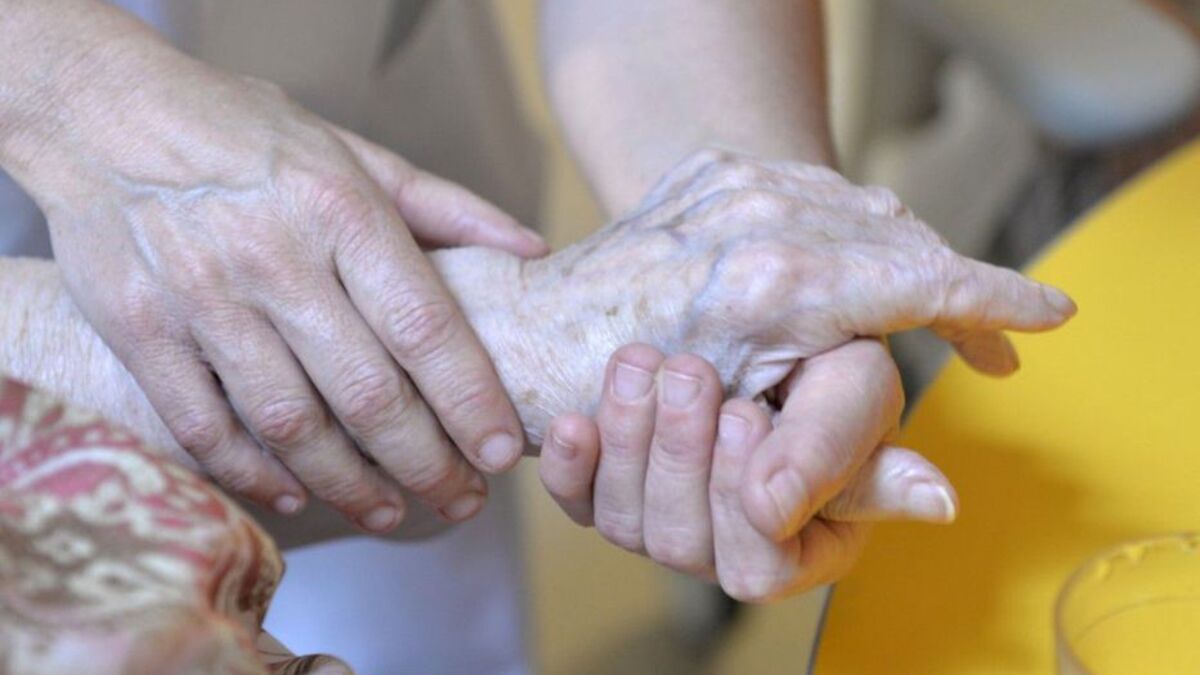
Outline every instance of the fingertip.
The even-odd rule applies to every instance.
[[[999,332],[990,332],[974,335],[968,338],[959,340],[953,343],[956,352],[977,372],[994,377],[1006,377],[1020,369],[1020,360],[1015,348],[1007,336]]]
[[[514,244],[510,252],[520,257],[528,259],[544,257],[551,252],[551,248],[544,238],[531,229],[518,225],[514,232]]]
[[[406,514],[406,504],[402,497],[393,501],[380,504],[355,517],[356,524],[365,531],[375,534],[385,534],[392,531],[402,523]]]
[[[290,516],[298,514],[305,508],[307,500],[304,496],[299,496],[290,492],[277,496],[271,503],[273,510],[281,515]]]
[[[1064,292],[1052,286],[1042,283],[1040,288],[1045,302],[1060,316],[1062,323],[1074,316],[1078,311],[1078,307],[1074,301]]]
[[[518,438],[507,432],[499,432],[487,437],[478,448],[476,455],[478,459],[477,468],[492,474],[504,473],[513,467],[520,459],[523,449],[523,444]]]

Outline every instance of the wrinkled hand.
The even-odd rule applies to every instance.
[[[1000,376],[1018,368],[1017,356],[1001,330],[1039,331],[1058,326],[1074,314],[1075,306],[1064,294],[1013,272],[958,256],[885,189],[856,187],[829,169],[792,163],[768,163],[725,153],[705,152],[684,162],[662,180],[635,213],[561,254],[525,264],[534,289],[525,300],[538,309],[539,329],[580,341],[590,359],[560,359],[545,366],[567,382],[587,382],[599,370],[596,354],[611,354],[611,346],[644,341],[668,353],[693,353],[711,361],[730,396],[749,399],[765,394],[800,366],[798,388],[808,400],[804,425],[787,423],[761,444],[746,466],[742,489],[746,517],[760,533],[781,541],[790,538],[834,495],[842,491],[880,439],[828,428],[860,394],[855,381],[824,375],[814,359],[855,338],[927,326],[949,341],[973,367]],[[838,368],[879,378],[893,367],[890,361],[854,352],[861,361]],[[592,411],[590,406],[548,405],[547,409]],[[587,389],[587,401],[600,400],[599,386]],[[556,277],[556,283],[537,283],[542,275]],[[895,426],[894,416],[881,427]]]
[[[286,513],[300,509],[307,489],[371,531],[391,530],[402,518],[404,487],[452,520],[469,517],[482,506],[487,486],[475,469],[502,471],[518,459],[523,443],[519,421],[484,348],[419,246],[484,244],[520,255],[543,255],[545,244],[490,203],[300,109],[271,85],[221,73],[183,57],[158,54],[138,71],[139,86],[61,132],[76,157],[47,189],[34,170],[29,181],[45,207],[66,284],[85,314],[128,368],[180,444],[223,486]],[[98,94],[89,88],[79,98],[94,104]]]
[[[549,493],[576,523],[594,527],[607,541],[698,578],[715,580],[734,598],[753,602],[774,599],[838,579],[855,560],[867,535],[867,520],[911,519],[942,523],[954,520],[957,500],[946,478],[918,454],[886,443],[904,403],[899,378],[884,347],[874,340],[857,340],[810,359],[778,388],[784,406],[774,425],[765,406],[743,399],[722,402],[723,388],[713,367],[693,354],[666,357],[649,345],[628,345],[615,353],[607,368],[604,393],[594,420],[577,413],[564,414],[551,422],[540,460],[540,475]],[[810,433],[822,428],[851,445],[870,446],[869,458],[846,484],[798,534],[776,542],[751,527],[740,495],[743,473],[751,455],[767,441],[780,436]],[[814,451],[799,458],[815,476],[845,452],[841,447],[809,446]]]

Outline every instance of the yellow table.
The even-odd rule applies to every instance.
[[[919,404],[904,438],[942,468],[960,492],[962,514],[954,526],[891,525],[878,527],[861,564],[833,593],[815,666],[818,674],[1051,673],[1054,669],[1052,606],[1058,590],[1071,571],[1092,553],[1124,539],[1200,527],[1200,183],[1200,139],[1129,184],[1087,216],[1031,270],[1033,276],[1069,290],[1080,306],[1079,316],[1063,331],[1039,336],[1016,336],[1024,369],[1010,380],[994,381],[970,373],[958,362],[947,367]]]

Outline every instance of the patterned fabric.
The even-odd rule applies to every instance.
[[[342,663],[327,657],[296,658],[259,628],[284,568],[274,543],[242,510],[204,479],[168,461],[129,433],[94,415],[68,407],[15,381],[0,377],[0,672],[17,674],[66,673],[114,674],[221,673],[237,674],[350,672]]]

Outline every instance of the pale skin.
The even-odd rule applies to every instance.
[[[898,378],[879,343],[854,339],[920,326],[955,332],[1050,329],[1067,320],[1075,308],[1062,293],[1007,271],[959,257],[908,213],[893,214],[894,204],[823,169],[798,165],[768,167],[722,153],[704,153],[680,165],[631,217],[611,224],[579,244],[540,260],[526,261],[502,251],[470,248],[434,252],[430,259],[492,356],[530,437],[540,441],[554,418],[574,410],[596,411],[604,427],[641,415],[644,421],[630,433],[669,428],[697,436],[681,446],[655,431],[705,483],[719,484],[727,506],[732,485],[738,484],[738,539],[724,531],[697,549],[719,561],[745,538],[768,542],[755,528],[742,467],[720,451],[714,458],[691,452],[713,446],[703,427],[726,394],[754,400],[779,386],[783,409],[776,426],[804,444],[806,454],[793,453],[808,492],[806,508],[847,521],[896,516],[946,521],[953,514],[931,511],[928,496],[911,490],[915,483],[950,490],[938,472],[914,454],[895,450],[866,461],[894,427],[900,405]],[[73,308],[52,264],[27,261],[6,263],[0,293],[18,299],[0,324],[0,368],[134,428],[182,462],[189,462],[131,378]],[[613,504],[632,508],[608,535],[636,551],[645,521],[645,546],[663,562],[708,577],[713,569],[668,546],[658,550],[654,530],[670,531],[696,520],[663,497],[682,493],[696,509],[708,510],[692,478],[672,485],[650,453],[642,463],[637,452],[653,439],[626,443],[625,470],[602,477],[614,447],[605,447],[596,484],[615,490]],[[648,388],[635,389],[623,412],[614,409],[615,373],[619,362],[646,374],[659,371],[660,353],[694,353],[671,360],[703,393],[697,408],[683,407],[678,424],[646,425]],[[804,565],[803,575],[779,575],[789,591],[837,575],[849,562],[862,528],[812,521],[799,536],[829,561]],[[725,449],[746,452],[770,426],[754,404],[744,399],[727,404],[748,426],[744,445]],[[743,597],[771,597],[748,574],[722,577],[722,583]],[[735,187],[753,171],[775,171],[777,191]],[[831,443],[823,428],[850,435],[851,452]],[[857,195],[862,209],[852,221],[841,208]],[[622,349],[604,377],[610,353],[632,342],[647,343]],[[757,550],[777,557],[788,553],[763,546]],[[580,501],[553,486],[552,494]],[[597,522],[607,508],[597,499]],[[815,176],[820,186],[801,187]]]
[[[401,486],[451,520],[468,517],[481,507],[487,488],[469,463],[489,471],[511,465],[516,447],[489,463],[482,448],[497,431],[521,436],[501,381],[527,429],[540,432],[554,415],[598,406],[605,356],[625,342],[642,340],[668,352],[690,351],[712,360],[727,392],[747,397],[765,390],[802,362],[857,336],[932,323],[977,367],[1000,374],[1016,368],[1015,356],[995,328],[1048,328],[1073,311],[1061,295],[1033,298],[988,273],[974,278],[885,192],[855,188],[819,165],[828,164],[815,4],[790,2],[628,2],[596,15],[597,3],[546,1],[546,78],[568,136],[609,214],[633,213],[582,247],[525,267],[480,251],[432,257],[443,286],[413,245],[481,244],[532,257],[546,249],[492,206],[297,108],[268,85],[220,73],[175,53],[100,2],[7,2],[5,23],[11,92],[35,92],[0,101],[0,157],[49,213],[68,289],[147,394],[122,381],[117,414],[172,448],[182,446],[224,485],[286,513],[300,509],[308,489],[369,530],[386,531],[407,509]],[[746,521],[772,538],[795,536],[831,495],[845,492],[878,443],[859,438],[851,421],[864,414],[890,416],[891,408],[832,407],[817,425],[831,463],[809,476],[812,439],[784,423],[762,443],[741,484]],[[693,319],[722,316],[721,295],[697,291],[697,281],[726,276],[745,315],[759,310],[757,329],[728,313],[697,331]],[[851,350],[865,386],[892,392],[891,362]],[[798,334],[762,323],[836,300],[845,312],[813,316]],[[694,149],[713,144],[742,150],[746,158],[700,153],[674,170],[635,208],[653,180]],[[1045,303],[1060,304],[1053,319],[993,315],[997,307]],[[611,474],[601,460],[597,491],[623,483],[626,495],[642,488],[638,472]],[[851,247],[873,239],[873,259],[824,246],[849,235]],[[814,239],[771,239],[791,227],[799,233],[821,221]],[[613,264],[626,269],[628,284],[615,284],[600,271]],[[89,225],[97,215],[122,226],[101,232]],[[580,352],[561,351],[560,340],[574,331]],[[61,57],[47,61],[23,57],[22,48]],[[742,250],[729,265],[726,235]],[[650,229],[643,239],[630,235],[634,222]],[[792,269],[796,250],[807,251],[805,265]],[[510,319],[493,319],[500,306],[514,309]],[[605,322],[593,326],[590,311],[603,311]],[[128,88],[130,69],[146,80]],[[538,339],[528,326],[550,324]],[[474,289],[488,302],[470,307]],[[118,105],[121,116],[95,114]],[[92,407],[114,406],[92,395]],[[381,466],[360,459],[359,447]]]
[[[218,70],[176,51],[143,24],[107,3],[94,0],[1,0],[0,7],[0,165],[33,196],[47,217],[65,285],[85,316],[131,373],[175,438],[223,487],[283,513],[299,512],[311,492],[369,531],[387,532],[401,521],[406,491],[454,521],[470,517],[483,505],[487,488],[481,474],[511,468],[524,446],[519,419],[482,344],[418,246],[489,245],[526,257],[548,252],[543,241],[487,201],[301,109],[273,85]]]
[[[863,524],[843,525],[832,520],[862,521],[900,516],[945,522],[957,507],[953,491],[938,472],[914,454],[882,444],[898,424],[901,394],[893,363],[877,344],[865,344],[798,359],[787,388],[798,393],[768,427],[758,408],[743,400],[728,403],[749,429],[743,444],[711,445],[719,425],[713,395],[701,395],[684,411],[656,406],[653,391],[634,402],[605,401],[593,419],[574,413],[552,423],[574,460],[558,462],[551,443],[541,466],[543,481],[569,513],[619,546],[644,553],[669,566],[719,578],[726,591],[738,597],[758,600],[803,590],[849,569],[866,534]],[[777,172],[762,170],[773,163],[816,177],[815,165],[832,166],[833,152],[827,126],[820,2],[787,0],[616,0],[599,4],[582,0],[545,0],[542,35],[546,80],[560,122],[597,195],[610,214],[621,214],[638,202],[661,173],[692,148],[714,145],[739,151],[751,159],[720,169],[707,162],[708,179],[741,189],[782,189]],[[974,368],[1003,376],[1018,368],[1016,353],[1001,333],[979,326],[941,326],[937,329]],[[856,212],[886,213],[885,221],[908,215],[891,194],[877,190],[833,191],[841,195],[830,204],[839,219],[862,222]],[[657,351],[639,347],[616,355],[610,367],[651,373],[659,383],[670,380]],[[867,508],[862,487],[883,478],[896,489],[887,509]],[[711,390],[712,368],[681,354],[690,371],[702,393]],[[808,197],[825,191],[819,180],[791,186]],[[857,279],[858,266],[846,259],[847,267],[831,267],[829,273]],[[741,514],[729,506],[730,485],[739,484]],[[815,280],[804,274],[793,281],[802,289]],[[935,275],[936,262],[915,263]],[[753,220],[751,199],[741,213]],[[749,528],[733,537],[735,521]],[[703,500],[707,480],[712,503]]]

